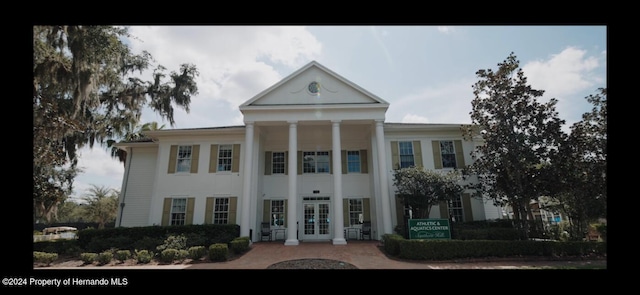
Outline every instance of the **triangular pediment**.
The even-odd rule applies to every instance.
[[[388,105],[388,103],[316,62],[313,61],[303,67],[269,88],[250,99],[240,106],[240,109],[264,106],[296,106],[319,105]]]

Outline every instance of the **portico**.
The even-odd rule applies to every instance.
[[[386,166],[383,124],[388,103],[361,89],[317,63],[312,63],[240,106],[246,127],[245,171],[253,171],[244,174],[242,212],[241,235],[249,235],[249,228],[256,228],[255,224],[265,220],[278,227],[278,215],[286,219],[286,245],[297,245],[300,240],[322,240],[329,239],[336,245],[347,244],[344,234],[345,225],[351,225],[350,220],[345,220],[345,204],[348,199],[359,199],[355,204],[367,203],[369,212],[359,213],[369,217],[378,216],[379,232],[391,233],[391,215]],[[286,214],[273,213],[279,200],[286,200]],[[252,221],[247,213],[253,211],[269,215]],[[282,154],[286,155],[286,171],[279,169]],[[262,204],[264,208],[251,208],[251,203]],[[379,168],[369,170],[369,165]],[[358,164],[367,168],[364,172]]]

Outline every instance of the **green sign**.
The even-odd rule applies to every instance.
[[[449,219],[408,219],[409,227],[409,239],[450,239],[451,237],[450,232]]]

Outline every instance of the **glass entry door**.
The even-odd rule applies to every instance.
[[[330,235],[330,202],[303,202],[303,221],[302,240],[327,240],[331,238]]]

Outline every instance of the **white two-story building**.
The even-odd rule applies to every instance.
[[[419,124],[385,123],[385,116],[389,103],[314,61],[242,104],[240,110],[244,116],[244,126],[158,130],[145,133],[152,141],[120,143],[119,147],[127,152],[127,157],[116,226],[130,227],[137,226],[224,223],[239,224],[242,236],[251,236],[252,241],[261,241],[260,230],[261,222],[269,222],[276,239],[282,239],[286,245],[297,245],[302,241],[331,241],[335,244],[343,244],[358,236],[357,230],[365,222],[371,222],[373,239],[379,239],[383,234],[394,233],[394,227],[403,222],[403,209],[396,197],[393,182],[393,170],[403,167],[416,166],[437,170],[456,169],[471,163],[470,153],[479,142],[463,139],[461,124]],[[490,203],[473,198],[465,192],[457,200],[437,206],[432,210],[430,218],[448,218],[452,215],[458,222],[501,218],[501,210]]]

